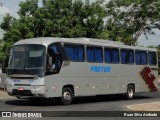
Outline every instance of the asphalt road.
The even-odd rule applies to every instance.
[[[155,93],[150,93],[136,94],[134,100],[126,100],[121,97],[123,96],[111,95],[105,96],[101,96],[95,97],[97,96],[85,97],[81,97],[75,98],[72,105],[66,106],[65,106],[58,102],[53,100],[44,100],[40,103],[35,104],[37,105],[29,104],[31,103],[27,100],[23,99],[6,99],[8,100],[2,99],[0,101],[0,111],[16,111],[20,112],[31,111],[37,112],[40,111],[46,111],[49,115],[54,116],[55,119],[64,120],[68,119],[72,120],[74,116],[74,111],[80,111],[82,112],[78,112],[78,117],[76,117],[76,120],[80,120],[85,119],[89,120],[90,119],[101,119],[99,120],[104,119],[106,118],[102,117],[105,114],[107,114],[112,117],[109,119],[117,119],[116,115],[117,114],[116,111],[118,111],[122,112],[122,115],[125,112],[132,111],[127,108],[128,104],[129,105],[146,103],[153,102],[159,102],[160,100],[160,92],[153,92]],[[101,113],[99,116],[99,117],[90,118],[89,116],[94,116],[93,113],[96,116],[97,113],[101,111],[103,113],[101,117]],[[40,119],[44,119],[48,120],[53,119],[52,117],[49,117],[45,118],[33,118],[38,120]],[[65,117],[68,116],[68,113],[63,112],[66,111],[72,111],[69,114],[70,117]],[[84,116],[87,114],[89,114],[87,117],[87,118],[80,117],[81,115]],[[10,120],[11,118],[6,118],[3,120]],[[11,119],[13,120],[17,120],[17,118],[13,118]],[[64,116],[60,118],[61,115]],[[132,119],[128,118],[126,118],[130,120]],[[116,118],[112,118],[115,116]],[[73,115],[73,116],[71,115],[72,113]],[[118,120],[120,120],[119,117]],[[92,111],[91,113],[89,112]],[[21,119],[20,117],[19,120]],[[23,118],[26,119],[28,118]],[[112,112],[113,110],[113,114]]]
[[[159,92],[147,93],[136,94],[134,100],[126,100],[124,99],[120,96],[114,95],[100,96],[96,97],[96,96],[85,97],[81,97],[75,98],[72,105],[66,106],[65,106],[58,102],[53,100],[43,100],[42,102],[35,105],[31,104],[30,103],[28,100],[24,99],[0,99],[0,111],[19,111],[23,112],[28,111],[36,111],[34,112],[41,111],[45,111],[50,114],[52,114],[51,116],[57,113],[57,111],[63,112],[61,113],[65,116],[65,115],[64,111],[68,111],[72,112],[77,111],[81,111],[82,113],[85,112],[90,114],[94,114],[95,113],[95,116],[96,116],[96,110],[97,111],[100,112],[105,112],[108,114],[112,114],[111,116],[115,116],[113,114],[116,114],[115,111],[126,112],[131,110],[126,107],[129,105],[140,104],[154,102],[160,102],[160,90]],[[56,119],[64,120],[68,119],[72,120],[73,119],[71,115],[71,119],[70,117],[62,117],[63,118],[58,117],[58,119],[56,116]],[[94,117],[94,119],[104,119],[101,116],[99,117]],[[80,120],[85,119],[82,117],[78,117],[75,119]],[[89,117],[90,115],[87,118],[87,120],[93,119]],[[48,120],[53,118],[50,117],[48,118],[44,118]],[[91,113],[87,112],[89,111],[95,111]],[[116,118],[112,117],[110,118],[112,119],[118,119]],[[6,118],[10,120],[11,119],[13,120],[13,118]],[[37,118],[40,119],[45,119],[43,118]],[[51,111],[50,113],[47,111]],[[119,117],[118,120],[120,120],[120,118]],[[133,118],[129,118],[130,120]],[[0,120],[2,119],[1,117]],[[139,118],[142,119],[144,118]]]
[[[40,103],[35,104],[37,105],[30,104],[30,103],[28,100],[24,99],[10,99],[6,100],[4,99],[0,100],[0,110],[6,111],[10,110],[11,111],[130,111],[127,108],[128,105],[145,103],[152,102],[156,102],[160,100],[160,92],[156,92],[152,93],[148,93],[136,94],[134,100],[126,100],[121,97],[122,96],[114,95],[101,96],[95,97],[97,96],[85,97],[81,97],[75,98],[72,105],[66,106],[62,105],[56,100],[57,101],[51,100],[44,100]]]

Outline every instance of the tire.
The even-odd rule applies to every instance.
[[[125,97],[127,100],[131,100],[134,99],[134,95],[135,91],[134,90],[134,86],[133,85],[129,85],[127,88],[127,93],[126,91]]]
[[[68,87],[64,88],[63,87],[62,93],[62,97],[61,98],[62,104],[67,105],[68,105],[72,104],[73,98],[73,91]]]

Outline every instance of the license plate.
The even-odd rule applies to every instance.
[[[19,80],[13,80],[14,83],[19,83],[21,81]]]
[[[34,81],[35,80],[29,80],[29,82],[31,85]]]

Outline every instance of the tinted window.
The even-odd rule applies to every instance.
[[[86,55],[87,59],[88,62],[92,62],[95,61],[94,56],[94,47],[87,47]]]
[[[102,62],[103,60],[103,53],[102,48],[98,47],[95,47],[95,61],[98,62]]]
[[[112,62],[114,63],[118,63],[119,61],[119,49],[112,49]]]
[[[77,60],[80,61],[84,61],[84,46],[80,45],[78,46],[77,47],[77,52],[78,56],[77,54]]]
[[[103,51],[101,47],[95,47],[91,46],[93,47],[87,47],[86,55],[87,57],[87,61],[90,62],[102,62],[103,60]]]
[[[121,53],[121,63],[124,64],[133,64],[134,62],[134,54],[133,50],[123,50],[122,48]]]
[[[128,55],[127,57],[128,51],[126,50],[121,50],[121,63],[124,64],[128,63],[128,59],[127,61]]]
[[[47,68],[46,74],[50,74],[59,72],[60,68],[61,68],[62,60],[58,45],[59,44],[51,44],[48,48],[47,58],[47,62],[46,66],[47,64],[46,68]]]
[[[84,46],[82,45],[71,45],[67,44],[66,46],[65,44],[65,48],[67,53],[70,60],[75,61],[84,61]]]
[[[76,61],[76,55],[77,57],[76,53],[75,48],[73,45],[65,45],[65,48],[67,53],[70,60],[75,61]]]
[[[105,51],[105,62],[109,62],[108,63],[112,62],[112,56],[111,52],[112,52],[110,48],[106,48]]]
[[[105,48],[105,62],[111,63],[109,62],[115,63],[119,63],[119,49],[113,48]]]
[[[43,45],[29,44],[27,45],[21,45],[13,46],[11,49],[10,57],[8,67],[8,74],[26,74],[42,76],[44,74],[44,70],[45,66],[46,56],[45,51],[46,53],[46,47]]]
[[[147,64],[147,52],[142,51],[141,54],[141,64],[147,65],[145,64]]]
[[[156,52],[149,52],[148,55],[149,65],[156,65],[157,63]]]
[[[140,65],[141,64],[146,65],[147,63],[147,52],[143,51],[136,51],[136,55],[135,53],[136,57],[136,64]]]
[[[136,60],[136,64],[141,64],[141,56],[140,51],[136,51],[135,54]]]
[[[128,62],[129,64],[133,64],[134,62],[134,51],[132,50],[128,50]]]

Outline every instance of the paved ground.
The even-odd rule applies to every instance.
[[[132,111],[160,111],[160,102],[149,102],[151,103],[138,104],[127,106],[128,109]],[[0,90],[0,100],[3,99],[13,99],[11,98],[15,99],[15,97],[12,97],[7,94],[7,93],[2,90]]]
[[[3,89],[0,89],[0,99],[9,99],[14,97],[9,96],[6,92],[5,93]],[[15,97],[14,98],[15,98]]]
[[[128,109],[135,111],[160,111],[160,102],[151,102],[153,103],[149,103],[139,104],[127,106]]]

